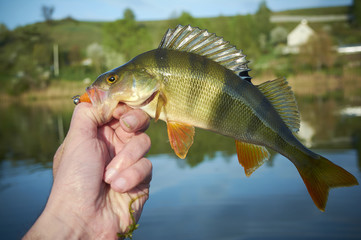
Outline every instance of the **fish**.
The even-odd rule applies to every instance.
[[[196,27],[178,25],[177,27],[166,32],[158,48],[142,53],[123,65],[101,74],[86,90],[82,97],[83,101],[90,101],[100,113],[103,122],[109,121],[115,108],[119,102],[124,103],[133,108],[142,109],[153,119],[166,121],[170,144],[176,155],[181,158],[185,158],[193,142],[196,127],[212,131],[235,139],[238,162],[244,167],[245,173],[248,177],[270,157],[269,148],[286,157],[294,164],[303,180],[314,203],[321,211],[325,210],[330,188],[358,185],[357,179],[344,169],[304,146],[295,135],[300,126],[300,117],[295,97],[286,79],[280,78],[257,85],[253,84],[249,75],[248,61],[242,51],[215,34]]]

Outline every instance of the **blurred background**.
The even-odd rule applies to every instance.
[[[19,239],[31,226],[44,207],[52,184],[52,157],[66,134],[74,106],[71,97],[82,93],[101,73],[123,64],[142,52],[156,48],[168,28],[190,24],[217,34],[244,51],[249,61],[254,84],[285,76],[295,93],[301,115],[301,129],[297,136],[307,146],[354,174],[361,181],[361,0],[321,0],[285,1],[281,0],[253,1],[246,0],[214,1],[161,1],[139,0],[134,1],[98,0],[78,1],[62,0],[0,1],[0,236],[4,239]],[[313,204],[294,166],[278,153],[247,179],[238,163],[233,139],[197,129],[194,144],[185,160],[178,159],[169,146],[165,124],[158,122],[152,124],[147,132],[152,140],[152,148],[148,155],[154,166],[150,199],[144,210],[139,229],[134,234],[135,239],[355,239],[361,239],[361,187],[344,188],[331,191],[326,213],[320,213]]]

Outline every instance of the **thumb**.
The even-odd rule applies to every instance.
[[[75,107],[72,118],[69,130],[69,133],[80,133],[82,136],[87,137],[95,137],[97,133],[96,129],[103,124],[100,117],[99,113],[94,109],[90,103],[80,103]]]

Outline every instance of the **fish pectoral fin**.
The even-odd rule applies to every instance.
[[[161,92],[159,92],[158,100],[156,108],[155,119],[155,123],[158,120],[162,109],[166,104],[167,101],[165,95]]]
[[[168,135],[172,149],[174,150],[176,154],[179,158],[184,159],[186,156],[189,149],[193,143],[193,139],[195,132],[194,126],[189,125],[181,123],[169,121],[168,123],[167,121],[167,127]]]
[[[252,144],[243,142],[236,140],[236,147],[238,159],[239,163],[244,167],[246,176],[248,177],[259,167],[267,160],[269,159],[270,155],[268,151],[265,147]]]

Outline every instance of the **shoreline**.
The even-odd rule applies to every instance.
[[[361,105],[361,76],[357,72],[345,71],[342,76],[321,73],[303,74],[294,75],[287,78],[288,81],[296,97],[341,97]],[[47,88],[38,90],[31,90],[17,96],[12,96],[5,93],[0,93],[0,105],[5,105],[18,102],[23,103],[48,103],[63,102],[67,101],[72,103],[72,97],[76,95],[80,95],[84,93],[86,88],[91,83],[64,81],[66,80],[54,80]],[[275,79],[279,77],[272,74],[262,74],[261,76],[252,78],[253,84],[257,85],[263,82]]]

